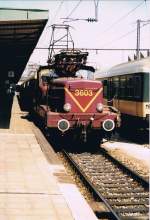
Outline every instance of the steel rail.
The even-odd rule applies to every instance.
[[[69,162],[75,169],[81,178],[91,190],[94,194],[94,195],[99,201],[103,201],[106,206],[110,211],[113,217],[113,219],[121,220],[124,219],[132,219],[136,218],[139,219],[137,217],[131,216],[131,218],[128,216],[127,218],[122,216],[120,216],[119,212],[112,207],[111,207],[110,203],[106,200],[105,196],[102,195],[101,192],[99,192],[91,181],[86,175],[84,171],[82,171],[80,167],[69,154],[64,150],[63,149],[63,153]],[[149,182],[140,176],[135,172],[130,169],[110,155],[104,150],[100,151],[100,153],[103,156],[119,168],[120,168],[123,173],[125,173],[137,182],[146,190],[148,190],[149,184]],[[147,216],[144,217],[146,218],[142,218],[145,216],[141,216],[140,215],[141,219],[147,219]]]
[[[92,192],[94,192],[94,195],[101,201],[103,201],[106,206],[111,212],[113,216],[113,219],[116,220],[121,220],[119,216],[116,213],[111,207],[107,201],[105,199],[98,191],[93,184],[85,175],[80,168],[78,164],[76,164],[69,154],[63,149],[62,151],[66,157],[73,166],[78,174],[80,175],[82,179],[91,190],[92,188]]]
[[[130,176],[140,184],[146,189],[149,189],[149,181],[141,176],[135,171],[132,170],[121,162],[116,159],[112,156],[108,154],[105,150],[101,150],[101,153],[107,158],[123,170],[125,173],[130,174]]]

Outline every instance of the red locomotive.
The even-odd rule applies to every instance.
[[[86,141],[87,135],[95,131],[99,132],[99,137],[108,132],[110,134],[118,124],[118,118],[119,114],[109,107],[103,105],[103,87],[101,82],[95,81],[90,79],[94,73],[94,68],[90,66],[83,64],[88,54],[78,51],[67,51],[63,51],[55,56],[54,64],[46,67],[41,67],[37,73],[37,77],[33,77],[26,81],[22,85],[22,97],[27,97],[27,102],[29,109],[33,108],[41,117],[46,127],[50,129],[54,128],[57,129],[63,133],[68,132],[72,130]],[[80,61],[77,60],[80,56]]]
[[[104,133],[110,134],[119,124],[119,113],[111,107],[105,106],[103,104],[103,87],[101,82],[93,80],[95,69],[91,66],[87,66],[86,63],[88,53],[79,51],[72,49],[73,50],[66,49],[68,50],[63,50],[53,56],[49,64],[44,67],[40,67],[36,77],[33,77],[26,81],[21,85],[22,89],[20,94],[23,98],[27,97],[26,103],[30,109],[33,109],[42,118],[45,125],[48,129],[54,129],[59,131],[64,134],[72,131],[72,134],[77,136],[77,138],[81,138],[86,141],[91,133],[98,133],[97,138],[103,137]]]

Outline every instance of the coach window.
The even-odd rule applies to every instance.
[[[109,78],[107,84],[107,95],[108,99],[112,99],[113,97],[113,90],[112,85],[113,87],[112,82],[112,78]]]
[[[119,87],[119,78],[118,77],[114,77],[113,80],[113,94],[114,98],[117,98],[118,97]]]
[[[132,98],[134,95],[134,80],[133,76],[129,76],[128,78],[127,76],[127,96],[128,98]]]
[[[120,98],[124,98],[125,96],[126,82],[126,78],[123,76],[121,76],[120,79],[120,95],[119,93]]]
[[[140,76],[136,76],[135,78],[134,76],[134,90],[135,98],[137,98],[137,99],[141,98],[141,77]]]
[[[103,90],[104,98],[107,98],[107,80],[103,80]]]

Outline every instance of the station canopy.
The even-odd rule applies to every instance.
[[[0,79],[1,83],[7,81],[11,78],[10,81],[15,83],[19,80],[28,61],[32,52],[34,49],[45,26],[47,22],[48,18],[48,10],[41,10],[19,9],[10,9],[0,8]]]

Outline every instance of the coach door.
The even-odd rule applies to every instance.
[[[113,82],[112,80],[113,87],[112,85],[113,89],[113,106],[118,109],[119,107],[119,97],[118,99],[119,95],[119,77],[117,76],[115,77],[113,77]]]
[[[113,106],[113,89],[112,78],[109,78],[108,81],[108,104],[109,106]]]

